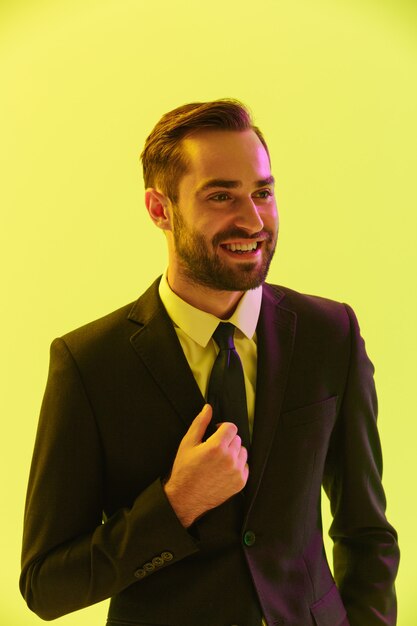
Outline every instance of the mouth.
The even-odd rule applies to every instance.
[[[228,253],[234,256],[241,256],[246,257],[251,256],[255,256],[260,253],[263,241],[258,240],[260,241],[230,242],[220,244],[221,248]]]

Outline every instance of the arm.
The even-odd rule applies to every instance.
[[[212,415],[208,404],[191,424],[179,447],[170,476],[164,487],[158,478],[138,496],[131,507],[119,510],[102,523],[106,486],[106,464],[94,413],[74,359],[63,340],[57,340],[52,344],[50,371],[40,417],[29,483],[26,507],[22,557],[21,591],[31,609],[44,619],[52,619],[115,595],[131,584],[198,551],[198,544],[186,528],[207,511],[219,505],[243,488],[248,477],[247,454],[236,434],[235,424],[223,423],[207,441],[201,441]]]
[[[394,585],[399,559],[399,552],[396,533],[385,517],[386,501],[381,481],[382,475],[382,456],[376,421],[377,411],[377,402],[373,378],[374,368],[367,356],[356,318],[351,308],[345,306],[350,320],[351,338],[351,349],[349,370],[337,425],[333,434],[325,469],[324,487],[330,499],[333,521],[329,532],[334,542],[334,570],[335,578],[346,608],[351,626],[394,626],[396,622],[396,599]]]
[[[44,619],[52,619],[110,597],[138,580],[137,571],[146,563],[166,552],[173,554],[172,560],[164,562],[164,567],[198,551],[196,542],[180,523],[165,494],[161,482],[157,480],[138,496],[132,507],[120,510],[102,524],[103,506],[106,486],[104,457],[94,414],[75,363],[63,340],[57,340],[52,344],[49,376],[41,411],[28,489],[25,516],[20,587],[29,607]]]

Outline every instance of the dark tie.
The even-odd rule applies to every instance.
[[[238,433],[244,446],[249,450],[250,440],[246,398],[244,376],[241,361],[234,345],[233,337],[235,326],[230,323],[220,323],[213,334],[214,339],[220,349],[212,369],[208,387],[208,402],[213,408],[213,423],[226,422],[234,422],[238,428]]]

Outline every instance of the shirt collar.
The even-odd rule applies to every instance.
[[[255,333],[260,311],[262,296],[262,286],[245,292],[232,316],[227,320],[222,320],[211,314],[195,307],[186,302],[173,292],[169,285],[166,270],[159,283],[159,295],[173,323],[180,328],[192,339],[202,347],[206,347],[219,323],[227,321],[233,324],[248,338],[252,339]]]

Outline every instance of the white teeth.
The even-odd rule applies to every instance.
[[[251,251],[256,249],[258,244],[257,245],[257,241],[252,243],[244,244],[234,243],[230,244],[226,244],[226,249],[233,251],[231,252],[240,251]]]

